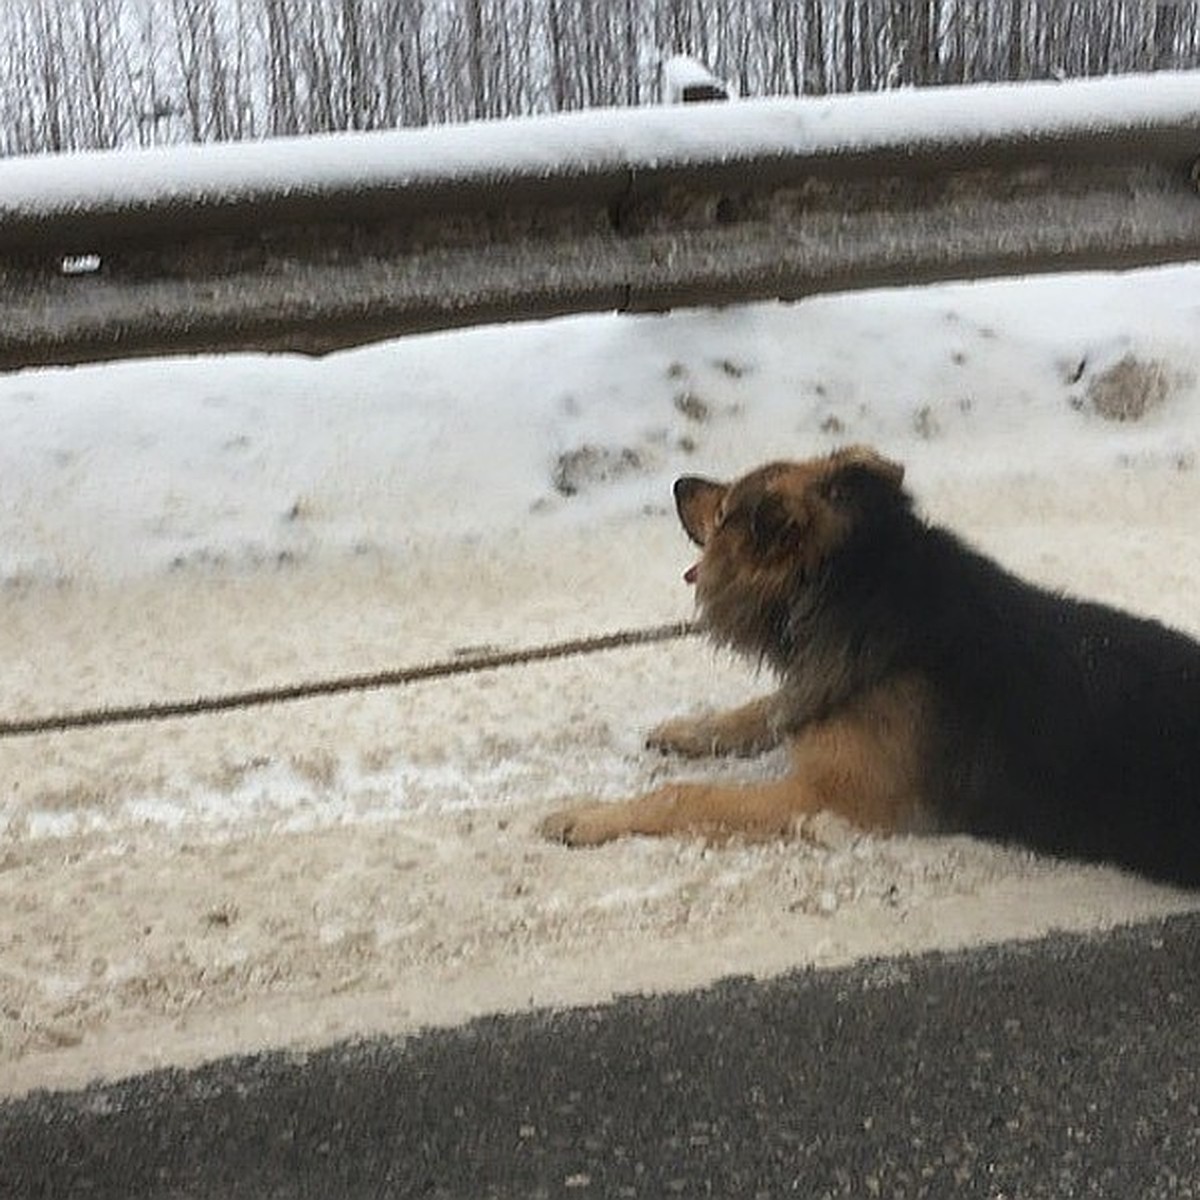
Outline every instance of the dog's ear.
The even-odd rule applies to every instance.
[[[828,469],[822,491],[834,505],[842,506],[874,500],[880,501],[903,498],[904,469],[902,465],[886,458],[869,447],[853,446],[833,452],[828,461]]]
[[[693,542],[702,547],[706,544],[716,525],[720,506],[728,490],[728,486],[708,479],[692,476],[684,476],[676,480],[673,491],[678,514],[684,529]]]

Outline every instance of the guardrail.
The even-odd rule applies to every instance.
[[[393,133],[0,162],[0,369],[177,353],[232,351],[326,352],[418,331],[597,310],[645,311],[974,277],[1145,265],[1200,257],[1200,72],[1070,83],[941,89],[872,95],[592,113]]]

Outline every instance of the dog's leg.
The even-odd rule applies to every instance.
[[[763,783],[737,784],[673,783],[624,802],[586,804],[559,810],[540,825],[545,837],[574,846],[593,846],[627,835],[692,835],[718,841],[737,836],[754,840],[787,836],[804,816],[828,810],[865,829],[887,832],[919,826],[922,735],[926,712],[924,689],[916,679],[896,679],[869,692],[832,717],[811,723],[792,738],[792,771],[783,779]]]
[[[781,708],[778,694],[772,694],[732,710],[690,718],[686,717],[669,720],[651,731],[646,740],[647,747],[688,757],[727,756],[754,756],[774,748],[782,739],[780,728]]]
[[[628,835],[664,836],[669,835],[701,836],[717,842],[737,835],[752,839],[772,839],[790,834],[796,817],[809,808],[793,776],[777,782],[751,785],[712,785],[700,783],[678,783],[666,785],[636,798],[616,803],[590,803],[558,811],[542,822],[541,831],[547,838],[577,847],[598,845]]]

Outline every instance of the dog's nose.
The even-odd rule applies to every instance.
[[[717,507],[724,490],[722,485],[703,477],[685,476],[676,480],[673,489],[678,516],[689,538],[699,546],[704,546],[711,533]]]
[[[711,486],[711,481],[693,476],[678,477],[673,486],[673,494],[677,506],[684,505],[699,491],[707,486]]]

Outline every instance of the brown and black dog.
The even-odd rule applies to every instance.
[[[703,553],[685,577],[695,585],[702,623],[712,638],[771,668],[780,681],[774,694],[728,713],[669,722],[652,732],[650,745],[689,756],[756,754],[788,741],[792,770],[779,780],[756,783],[672,783],[626,802],[581,805],[551,815],[541,827],[547,836],[580,847],[631,834],[766,838],[787,835],[809,814],[825,809],[875,831],[940,830],[972,833],[1075,858],[1110,861],[1167,881],[1200,885],[1200,645],[1174,630],[1100,604],[1070,599],[1024,582],[915,513],[899,467],[868,448],[850,447],[816,460],[768,464],[729,485],[687,476],[674,485],[680,521]]]

